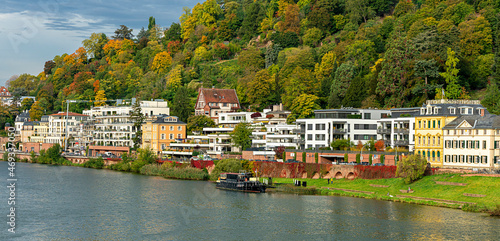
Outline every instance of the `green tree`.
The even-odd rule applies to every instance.
[[[356,73],[356,69],[352,62],[345,62],[335,71],[335,76],[332,82],[330,96],[329,95],[328,105],[331,109],[332,107],[336,108],[341,106],[341,102],[344,98],[351,83],[351,81],[354,77]]]
[[[320,29],[313,27],[315,28],[308,29],[305,33],[303,37],[303,44],[312,47],[316,47],[322,38],[322,32]]]
[[[245,39],[250,39],[255,35],[259,33],[260,29],[260,24],[264,18],[265,16],[265,10],[262,6],[260,2],[261,1],[255,1],[248,6],[245,12],[245,17],[242,22],[242,27],[240,28],[240,32],[241,36]]]
[[[30,98],[25,98],[25,99],[21,101],[21,111],[30,110],[32,105],[34,104],[34,100]]]
[[[317,103],[319,98],[317,96],[308,94],[303,94],[299,96],[298,96],[291,106],[290,108],[291,112],[291,113],[288,118],[287,122],[291,122],[295,121],[295,119],[305,118],[309,118],[313,116],[314,114],[314,110],[320,109],[319,105]]]
[[[134,149],[138,149],[139,147],[142,143],[142,125],[144,120],[144,116],[143,114],[139,99],[133,104],[132,109],[132,111],[130,115],[130,120],[133,124],[132,131],[135,131],[135,133],[132,139],[132,140],[134,144]]]
[[[258,107],[264,107],[268,104],[270,100],[269,98],[272,97],[271,93],[273,92],[274,88],[273,88],[275,84],[274,75],[270,75],[268,70],[264,69],[256,73],[255,77],[248,83],[248,91],[247,95],[249,103],[252,103]]]
[[[460,44],[461,52],[464,56],[469,57],[475,57],[481,54],[486,54],[491,53],[492,49],[492,32],[489,21],[482,16],[480,16],[475,19],[463,22],[459,24],[460,36]]]
[[[178,23],[172,23],[170,27],[165,31],[164,35],[164,41],[178,41],[182,40],[181,35],[182,34],[181,25]]]
[[[177,91],[172,102],[171,101],[172,114],[180,118],[181,121],[187,122],[190,115],[192,114],[190,101],[189,96],[189,91],[186,87],[182,86]]]
[[[115,39],[119,39],[121,40],[126,39],[132,39],[134,35],[132,33],[133,29],[129,29],[128,27],[124,25],[120,25],[120,28],[114,31],[115,35],[111,38]]]
[[[250,124],[245,122],[242,122],[237,125],[236,126],[233,131],[230,135],[235,146],[240,148],[243,151],[251,147],[251,142],[252,144],[251,138],[252,130]]]
[[[107,36],[103,33],[92,33],[88,40],[86,39],[82,41],[82,43],[86,51],[89,55],[90,58],[101,59],[104,55],[103,47],[105,46],[108,41]]]
[[[360,76],[358,74],[352,81],[348,88],[344,98],[342,101],[342,105],[348,107],[360,108],[362,105],[362,101],[365,99],[366,95],[366,87],[364,79]]]
[[[205,115],[196,115],[188,118],[187,128],[189,132],[200,132],[202,131],[204,127],[215,127],[216,125],[214,121],[209,117]]]
[[[351,22],[355,23],[359,23],[361,20],[365,22],[366,23],[368,19],[374,16],[375,16],[375,12],[371,6],[370,1],[368,0],[346,0],[346,7],[345,5],[346,10],[349,14]]]
[[[427,167],[427,161],[420,155],[409,155],[402,160],[397,163],[397,167],[396,174],[397,177],[402,177],[407,184],[411,183],[423,177],[426,169]]]
[[[446,72],[439,73],[445,80],[447,84],[446,91],[446,97],[450,99],[458,99],[462,97],[465,93],[462,92],[464,91],[458,83],[458,75],[459,71],[456,67],[456,66],[459,61],[459,59],[455,57],[455,52],[450,48],[449,47],[447,51],[448,57],[448,58],[446,62]]]

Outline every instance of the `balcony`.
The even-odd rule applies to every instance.
[[[305,139],[295,139],[294,138],[293,143],[301,144],[305,144]]]
[[[377,130],[377,134],[391,134],[391,129],[387,129],[382,128],[378,129]]]
[[[348,132],[344,129],[333,129],[332,132],[334,134],[345,134]]]
[[[408,146],[409,144],[409,140],[396,140],[394,144],[398,146]]]
[[[305,133],[305,128],[303,129],[295,129],[291,130],[294,132],[292,133],[303,134]]]
[[[398,133],[405,134],[409,134],[409,129],[405,128],[396,128],[395,127],[394,132],[400,134]]]

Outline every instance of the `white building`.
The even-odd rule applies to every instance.
[[[111,106],[93,107],[92,109],[83,111],[84,114],[89,115],[95,126],[95,129],[93,135],[93,145],[98,146],[132,147],[133,143],[132,139],[135,135],[136,131],[134,124],[130,119],[133,109],[132,105],[124,105],[122,106]],[[164,115],[169,115],[170,111],[167,102],[162,100],[156,100],[152,101],[140,101],[141,111],[146,118],[153,116]]]
[[[383,115],[390,115],[390,110],[364,109],[357,109],[348,108],[344,109],[315,110],[315,119],[297,119],[296,121],[298,128],[295,132],[300,134],[301,138],[298,142],[300,149],[312,148],[329,147],[332,141],[336,139],[350,139],[355,144],[359,141],[364,144],[368,141],[377,139],[377,121],[381,119]]]
[[[500,168],[500,163],[499,159],[500,153],[500,116],[488,115],[484,115],[464,116],[458,117],[443,128],[444,134],[444,149],[443,153],[444,157],[443,167],[458,168]]]
[[[402,147],[406,148],[411,152],[413,152],[415,145],[415,115],[419,113],[420,108],[395,108],[390,110],[391,114],[389,115],[382,115],[382,118],[378,122],[377,132],[378,136],[377,140],[383,140],[386,146],[390,146],[392,148],[398,147]]]
[[[69,137],[68,142],[68,148],[73,147],[78,144],[86,142],[91,138],[91,127],[88,122],[90,116],[82,114],[70,112],[69,113],[63,112],[58,112],[60,113],[49,115],[48,118],[48,133],[44,141],[46,143],[51,143],[58,144],[65,149],[66,134],[67,132]]]
[[[277,147],[281,146],[288,147],[298,148],[298,141],[300,136],[293,131],[297,130],[296,125],[278,124],[269,124],[262,127],[257,127],[253,130],[252,135],[252,147],[264,147],[265,150],[272,150]]]

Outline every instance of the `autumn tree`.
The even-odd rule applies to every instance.
[[[284,21],[278,23],[280,32],[293,32],[297,34],[299,34],[300,29],[299,10],[298,6],[295,4],[288,4],[286,8]]]
[[[164,51],[155,55],[151,66],[151,70],[155,71],[158,73],[165,73],[166,71],[170,66],[172,62],[172,58],[168,52]]]
[[[108,41],[107,36],[103,33],[92,33],[88,40],[86,39],[82,41],[82,43],[90,58],[101,59],[104,54],[103,49],[103,48],[106,44]]]
[[[248,83],[248,91],[247,96],[249,102],[254,104],[259,109],[266,106],[270,102],[268,102],[272,92],[274,89],[275,80],[274,75],[269,74],[268,70],[264,69],[256,73],[256,74],[252,81]]]
[[[314,110],[316,110],[320,108],[318,104],[317,103],[319,98],[317,96],[313,95],[305,94],[301,94],[303,95],[298,96],[291,106],[290,109],[291,113],[288,118],[287,121],[289,123],[293,122],[297,119],[304,118],[309,118],[313,116],[314,114]]]
[[[43,114],[44,114],[44,110],[41,105],[40,107],[40,102],[37,101],[32,105],[30,110],[29,112],[31,120],[40,120]]]
[[[396,174],[397,177],[401,177],[404,179],[405,183],[409,184],[423,177],[428,164],[424,157],[420,155],[409,155],[402,160],[397,163],[397,167]]]
[[[26,98],[21,101],[21,111],[30,110],[33,104],[34,104],[34,100],[31,98]]]
[[[446,98],[453,99],[459,99],[466,98],[467,94],[463,88],[458,84],[458,76],[459,70],[455,67],[459,61],[459,59],[455,57],[455,52],[449,47],[447,51],[448,55],[448,58],[446,62],[446,72],[439,73],[445,80],[447,84],[446,89]]]
[[[103,106],[105,105],[105,101],[107,100],[104,90],[99,90],[96,94],[95,101],[95,105],[96,107]]]

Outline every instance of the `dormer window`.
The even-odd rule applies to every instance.
[[[455,114],[456,113],[456,109],[454,108],[449,108],[450,114]]]
[[[432,113],[432,106],[427,106],[427,115],[433,114]]]
[[[438,108],[434,108],[434,114],[438,114]]]
[[[425,113],[425,108],[421,108],[420,113],[422,115],[426,114]]]

